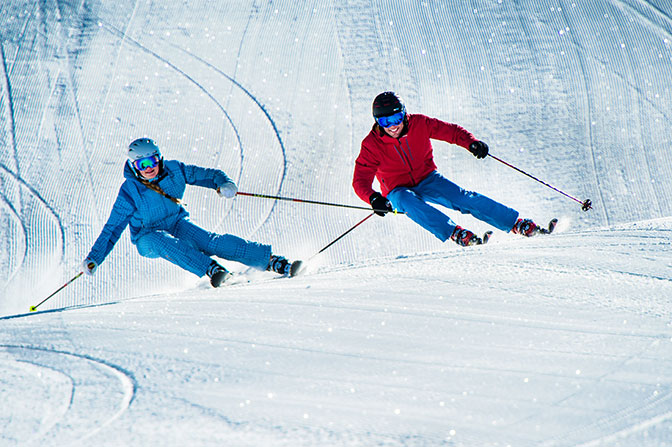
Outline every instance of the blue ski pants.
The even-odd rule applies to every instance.
[[[201,277],[206,274],[208,268],[212,261],[211,256],[216,256],[224,259],[238,262],[264,271],[269,263],[271,252],[271,246],[249,241],[230,234],[218,234],[207,231],[197,226],[187,219],[180,219],[169,229],[155,231],[141,236],[136,242],[136,247],[140,255],[150,258],[163,258],[184,269]]]
[[[465,190],[434,171],[414,187],[398,187],[389,192],[387,197],[395,209],[402,211],[411,219],[443,241],[448,240],[457,225],[446,215],[428,203],[433,203],[468,214],[501,230],[507,232],[511,230],[518,218],[519,212],[478,193]]]

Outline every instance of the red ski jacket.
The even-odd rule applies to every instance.
[[[466,148],[477,139],[469,132],[460,126],[419,114],[409,114],[403,134],[398,139],[387,135],[376,123],[362,142],[360,153],[356,160],[353,181],[353,187],[357,195],[369,204],[369,197],[375,192],[372,187],[374,177],[378,179],[384,196],[398,186],[416,186],[437,168],[433,159],[433,150],[430,139],[440,140]]]

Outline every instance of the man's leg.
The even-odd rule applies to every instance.
[[[413,189],[421,199],[460,211],[465,214],[471,214],[476,218],[489,224],[505,232],[509,232],[515,224],[519,214],[517,211],[476,192],[464,190],[435,171]]]
[[[388,193],[388,199],[397,210],[403,212],[412,220],[433,234],[443,242],[449,239],[455,228],[455,223],[447,216],[437,209],[428,204],[417,195],[412,188],[398,187]]]

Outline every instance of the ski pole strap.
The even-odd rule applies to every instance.
[[[173,197],[164,192],[161,187],[146,180],[141,178],[138,178],[139,181],[148,188],[158,193],[167,198],[178,205],[183,206],[187,205],[180,199]]]
[[[238,191],[237,195],[253,197],[280,200],[312,204],[346,208],[355,209],[365,210],[369,211],[372,209],[369,207],[365,207],[352,205],[333,203],[318,201],[286,197],[271,195],[244,192]],[[404,214],[404,212],[399,211],[395,211],[394,214]]]

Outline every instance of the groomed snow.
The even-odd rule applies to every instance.
[[[672,4],[663,0],[509,1],[442,2],[413,0],[156,2],[82,0],[77,2],[8,0],[0,6],[0,402],[0,446],[228,445],[233,446],[672,446],[672,107]],[[364,206],[349,186],[360,142],[371,127],[370,103],[378,92],[391,89],[404,96],[408,109],[461,124],[490,145],[492,154],[581,200],[592,199],[594,209],[584,213],[578,203],[490,158],[480,161],[458,147],[439,142],[433,146],[440,171],[459,184],[506,203],[539,222],[560,218],[556,234],[526,240],[496,231],[489,245],[466,248],[441,243],[403,216],[373,217],[310,262],[306,274],[290,280],[225,262],[239,277],[220,290],[164,261],[140,258],[126,233],[93,277],[80,277],[32,313],[28,310],[79,273],[79,265],[102,229],[122,180],[125,146],[143,135],[157,140],[166,157],[224,170],[247,192]],[[273,244],[275,253],[306,260],[368,214],[363,211],[241,196],[225,201],[212,191],[192,187],[184,198],[193,220],[205,228]],[[453,212],[456,222],[481,233],[489,229],[485,224]]]

